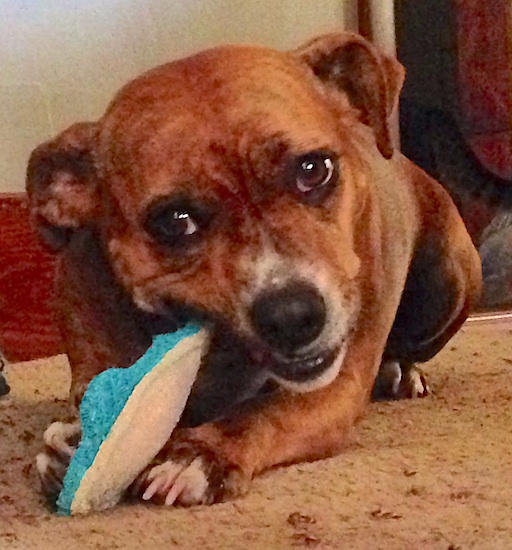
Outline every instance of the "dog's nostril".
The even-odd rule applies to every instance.
[[[256,299],[251,310],[251,319],[254,327],[259,336],[274,348],[284,352],[292,352],[312,342],[319,336],[323,329],[326,321],[326,310],[323,298],[314,288],[305,283],[293,283],[281,288],[265,292]]]

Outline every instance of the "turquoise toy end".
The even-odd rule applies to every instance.
[[[123,410],[131,394],[144,377],[148,373],[163,359],[164,355],[172,349],[182,340],[199,332],[200,327],[191,325],[172,333],[159,335],[155,337],[151,346],[141,358],[129,368],[111,368],[101,373],[92,380],[84,396],[80,406],[80,416],[82,428],[82,439],[65,475],[63,486],[57,501],[57,513],[61,515],[70,515],[74,497],[83,477],[93,463],[101,445],[107,438],[114,423]]]

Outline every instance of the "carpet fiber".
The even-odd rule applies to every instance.
[[[162,548],[242,550],[303,548],[328,549],[508,549],[512,548],[512,504],[510,484],[512,477],[512,333],[507,329],[473,327],[462,330],[424,370],[435,394],[422,400],[371,404],[355,433],[352,446],[337,458],[275,470],[254,481],[250,495],[236,502],[190,509],[162,508],[145,504],[122,505],[106,513],[76,518],[59,518],[45,509],[32,463],[44,429],[51,421],[65,417],[69,375],[66,358],[62,355],[47,360],[12,365],[6,370],[12,393],[0,399],[0,549],[133,550]]]

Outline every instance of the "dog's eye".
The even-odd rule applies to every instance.
[[[326,152],[319,151],[310,153],[299,158],[296,171],[296,186],[299,191],[304,194],[309,194],[327,185],[335,179],[337,168],[336,160],[333,156]]]
[[[147,232],[159,243],[166,246],[191,245],[200,232],[207,228],[210,218],[210,214],[197,207],[190,205],[169,204],[163,203],[151,208],[144,225]]]

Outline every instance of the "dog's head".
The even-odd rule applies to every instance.
[[[368,43],[356,35],[339,34],[320,37],[296,51],[284,53],[258,47],[220,47],[152,70],[123,87],[99,122],[77,124],[35,150],[29,162],[27,186],[33,219],[45,240],[57,249],[65,247],[71,233],[91,227],[102,241],[116,275],[140,308],[160,313],[178,303],[226,321],[255,348],[255,353],[279,381],[302,391],[330,383],[340,369],[347,340],[358,313],[361,259],[357,249],[355,230],[364,207],[367,189],[364,149],[373,144],[386,159],[392,155],[388,121],[402,83],[402,66],[378,54]]]

